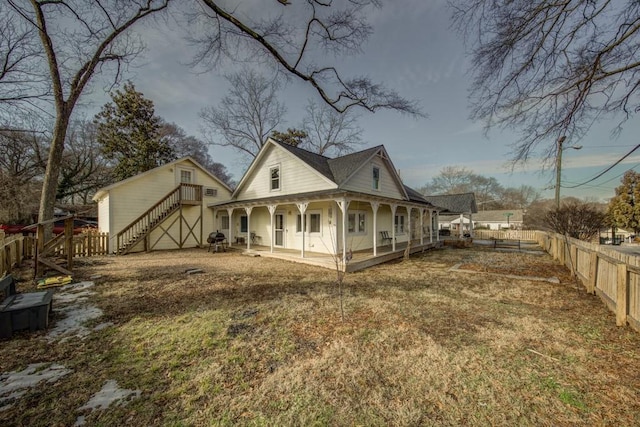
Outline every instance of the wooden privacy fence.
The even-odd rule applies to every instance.
[[[23,259],[33,258],[35,254],[35,236],[30,234],[25,236],[21,235],[14,235],[0,236],[0,278],[6,273],[10,273],[15,266],[20,265]],[[97,255],[104,255],[108,254],[108,233],[102,233],[93,231],[89,231],[84,233],[73,236],[72,246],[73,250],[73,257],[85,257]],[[58,246],[52,250],[56,256],[66,256],[64,241]]]
[[[474,229],[473,232],[474,238],[479,239],[496,239],[519,240],[526,240],[537,241],[537,231],[533,230],[482,230]]]
[[[108,233],[102,233],[93,231],[89,231],[81,234],[75,235],[73,237],[72,243],[73,257],[88,257],[98,255],[104,255],[108,254]],[[66,253],[64,243],[62,243],[53,249],[53,253],[58,256],[66,256]]]
[[[10,273],[14,267],[20,264],[25,257],[25,253],[29,253],[33,254],[33,242],[24,236],[20,235],[11,235],[7,236],[3,236],[0,242],[0,277],[4,276],[5,273]]]
[[[572,270],[582,282],[588,292],[598,295],[604,302],[608,308],[616,314],[616,322],[618,326],[631,325],[635,330],[640,331],[640,256],[626,254],[609,247],[582,241],[553,233],[537,232],[538,242],[553,258],[558,260]]]

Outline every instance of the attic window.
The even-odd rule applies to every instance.
[[[205,188],[205,192],[204,195],[208,197],[217,197],[217,192],[218,194],[217,188]]]
[[[379,190],[380,173],[380,169],[376,166],[374,166],[373,169],[373,189],[375,190]]]
[[[280,166],[270,167],[270,188],[272,191],[281,189],[280,188]]]

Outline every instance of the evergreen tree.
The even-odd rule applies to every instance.
[[[118,91],[111,95],[113,101],[103,106],[102,110],[94,119],[97,126],[97,140],[101,146],[106,157],[115,160],[114,175],[119,181],[154,168],[170,161],[174,158],[171,147],[160,135],[161,119],[155,115],[153,102],[145,98],[141,92],[137,92],[133,84],[130,82],[124,85],[124,91]]]
[[[640,232],[640,174],[630,169],[624,174],[621,185],[615,189],[616,196],[610,201],[607,214],[613,226],[628,230],[632,230],[636,233]]]

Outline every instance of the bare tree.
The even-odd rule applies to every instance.
[[[13,123],[15,120],[15,109],[30,109],[31,103],[47,95],[48,87],[46,79],[38,73],[38,63],[42,58],[42,54],[37,43],[37,36],[35,28],[13,13],[10,5],[3,2],[0,5],[0,111],[5,121],[9,118],[5,116],[10,114]]]
[[[556,156],[556,139],[564,134],[578,140],[596,120],[612,114],[622,114],[622,122],[637,113],[640,107],[640,3],[634,0],[620,1],[586,1],[504,0],[496,1],[474,0],[449,0],[454,9],[454,22],[471,45],[473,56],[473,70],[475,75],[471,91],[472,117],[486,122],[488,128],[495,125],[505,128],[509,127],[521,130],[523,136],[514,147],[514,161],[525,161],[540,142],[545,141],[547,161]]]
[[[279,124],[287,108],[277,100],[277,95],[280,85],[277,79],[268,79],[254,70],[249,69],[226,76],[230,86],[230,93],[223,98],[218,107],[212,106],[206,107],[200,112],[200,116],[203,121],[202,130],[207,139],[211,144],[225,147],[230,147],[251,158],[255,157],[271,133]]]
[[[338,156],[353,151],[356,146],[362,143],[360,136],[363,130],[357,125],[358,117],[353,109],[340,113],[326,104],[319,105],[310,100],[306,108],[306,115],[303,121],[303,129],[308,136],[304,139],[303,147],[311,151],[321,155],[331,155]]]
[[[166,8],[169,0],[132,0],[128,1],[110,0],[88,2],[83,0],[30,1],[7,0],[9,7],[6,11],[12,13],[12,19],[21,18],[22,22],[30,28],[39,41],[39,54],[41,59],[33,73],[45,77],[52,94],[52,100],[55,110],[55,119],[42,191],[39,212],[39,220],[52,218],[67,131],[74,108],[95,74],[113,68],[116,80],[120,77],[122,68],[141,51],[142,45],[128,30],[139,21]],[[33,39],[29,39],[20,44],[36,43]]]
[[[29,223],[32,219],[32,215],[37,208],[37,195],[41,183],[42,169],[36,155],[37,147],[40,142],[42,135],[26,132],[5,131],[0,133],[0,201],[0,222],[11,223]]]
[[[266,63],[274,64],[288,76],[299,79],[313,87],[325,102],[337,111],[343,112],[354,105],[373,111],[385,108],[416,115],[422,114],[416,104],[401,97],[395,91],[387,89],[363,76],[345,78],[331,63],[335,55],[357,53],[373,31],[365,16],[369,8],[380,6],[380,0],[347,0],[340,2],[317,0],[309,0],[292,2],[281,0],[260,3],[259,8],[241,4],[225,7],[222,1],[212,0],[201,0],[202,12],[196,16],[192,26],[202,33],[191,40],[200,48],[193,62],[208,67],[217,65],[222,59],[229,58],[242,61],[262,60]]]
[[[56,197],[58,201],[74,204],[78,202],[87,205],[90,201],[90,197],[100,188],[114,182],[113,169],[102,152],[101,147],[97,140],[95,123],[87,120],[75,120],[70,123],[67,136]]]

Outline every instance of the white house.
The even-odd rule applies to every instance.
[[[123,253],[156,249],[170,249],[202,246],[210,232],[214,230],[214,213],[205,206],[218,202],[229,200],[232,192],[229,187],[189,156],[174,161],[100,189],[92,199],[98,203],[98,223],[100,231],[109,233],[109,252]]]
[[[438,237],[434,231],[438,209],[421,195],[403,184],[383,145],[335,158],[328,158],[269,138],[244,175],[228,201],[217,201],[208,204],[216,219],[216,228],[225,234],[231,242],[244,245],[249,249],[254,245],[259,245],[272,252],[282,249],[296,249],[304,259],[306,251],[342,256],[344,260],[351,251],[368,251],[375,256],[382,245],[395,252],[397,244],[411,241],[413,246],[431,243]]]

